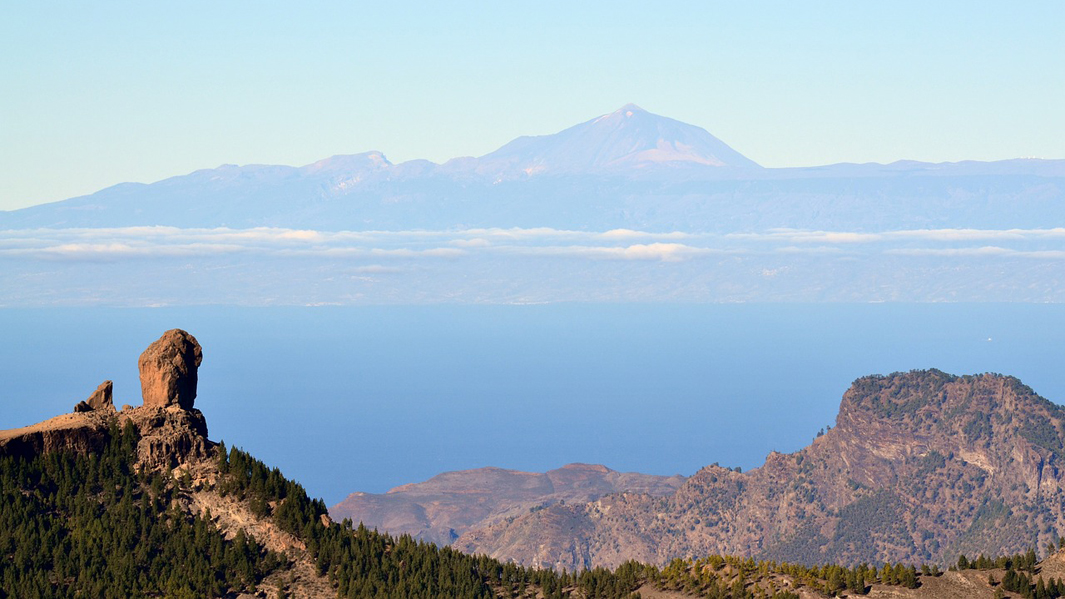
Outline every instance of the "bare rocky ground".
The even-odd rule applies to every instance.
[[[219,494],[215,488],[218,473],[212,460],[189,464],[184,464],[173,470],[174,479],[180,478],[187,470],[192,478],[192,491],[182,495],[181,505],[189,513],[205,517],[209,512],[211,520],[228,540],[235,538],[240,530],[268,549],[282,553],[289,559],[289,567],[266,578],[260,586],[261,590],[256,595],[246,594],[241,597],[275,597],[278,593],[277,589],[284,588],[290,597],[309,598],[336,598],[336,592],[329,578],[317,574],[312,558],[302,541],[277,527],[271,519],[257,517],[245,502]]]
[[[440,474],[424,482],[402,485],[382,494],[354,493],[330,509],[330,515],[337,521],[346,518],[394,535],[405,534],[440,545],[447,545],[469,530],[527,514],[552,505],[593,501],[603,495],[621,492],[636,492],[654,496],[666,496],[676,491],[686,480],[681,475],[663,476],[618,472],[602,465],[573,463],[544,473],[536,473],[488,467]]]
[[[555,504],[519,517],[473,527],[452,544],[456,548],[530,566],[575,569],[598,566],[615,567],[630,559],[661,566],[677,556],[738,555],[797,563],[953,563],[960,554],[1004,555],[1024,552],[1034,540],[1039,548],[1065,534],[1065,409],[1041,397],[1013,377],[991,374],[959,377],[932,370],[859,378],[843,397],[836,426],[794,454],[771,453],[761,467],[743,473],[711,464],[689,477],[677,491],[661,498],[641,493],[613,493],[583,504]]]

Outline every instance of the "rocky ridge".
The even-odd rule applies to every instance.
[[[193,407],[197,381],[197,369],[202,360],[202,351],[196,339],[183,330],[175,329],[165,333],[142,354],[139,363],[144,405],[116,410],[112,400],[113,384],[108,380],[101,384],[88,399],[77,404],[73,414],[64,414],[28,427],[0,432],[0,455],[29,455],[65,450],[83,452],[98,451],[109,437],[112,423],[121,428],[130,422],[140,433],[138,464],[151,468],[173,467],[207,458],[213,445],[207,438],[208,431],[206,421],[201,412]]]
[[[675,560],[669,567],[638,580],[643,597],[706,597],[710,586],[729,579],[731,591],[714,595],[723,599],[749,599],[783,590],[802,599],[828,597],[832,576],[813,581],[772,569],[763,574],[751,560],[716,557],[696,546],[699,518],[717,518],[705,527],[733,534],[743,555],[754,555],[756,546],[775,559],[790,559],[788,552],[816,547],[828,562],[868,550],[883,555],[936,544],[922,533],[934,522],[972,520],[953,548],[1014,545],[1042,547],[1062,513],[1063,411],[1012,378],[995,375],[956,378],[935,370],[859,379],[845,395],[836,427],[796,454],[772,454],[762,468],[745,474],[714,466],[706,467],[666,496],[653,496],[661,481],[644,480],[650,492],[612,494],[584,504],[553,504],[487,528],[509,532],[507,550],[517,553],[529,546],[529,526],[539,526],[539,551],[589,563],[601,563],[627,549],[646,551],[653,559],[663,555],[704,557],[699,562]],[[138,430],[137,467],[165,472],[179,482],[171,507],[206,516],[231,540],[247,534],[291,559],[287,566],[261,582],[303,597],[337,596],[337,589],[309,556],[303,539],[278,525],[286,498],[259,507],[222,490],[228,484],[219,465],[220,449],[207,439],[206,423],[199,411],[168,396],[166,406],[125,407],[119,412],[106,400],[111,387],[105,383],[84,404],[91,407],[26,428],[0,432],[0,456],[55,451],[97,451],[118,423]],[[917,576],[916,589],[874,578],[859,593],[878,598],[922,599],[1012,598],[1031,595],[1003,591],[1005,571],[992,568]],[[504,475],[566,480],[575,488],[589,488],[626,475],[599,466],[573,465],[541,476],[485,468],[474,472],[483,477]],[[1044,578],[1065,576],[1065,553],[1050,548],[1048,558],[1028,571]],[[453,489],[454,477],[444,477],[394,490],[399,494]],[[193,357],[159,366],[195,375],[202,352],[176,351],[172,355]],[[181,347],[199,346],[189,334],[174,330],[163,336]],[[754,544],[749,533],[775,530],[780,537]],[[496,595],[516,597],[511,584],[492,583]],[[537,587],[522,584],[520,597],[539,597]],[[226,594],[233,597],[277,596],[249,587],[253,595]],[[175,387],[196,392],[186,377]],[[574,597],[600,596],[570,587]],[[323,515],[321,526],[335,531],[335,525]],[[655,509],[649,521],[639,506]],[[384,554],[396,547],[381,545]]]
[[[102,411],[109,409],[113,409],[113,382],[109,380],[102,382],[98,387],[87,399],[77,404],[74,409],[75,412]]]
[[[675,557],[730,554],[807,563],[857,563],[861,562],[950,563],[961,553],[997,555],[1045,545],[1065,529],[1065,411],[1011,377],[991,374],[957,377],[933,370],[859,378],[843,397],[836,426],[795,454],[770,453],[762,467],[745,473],[710,465],[693,475],[674,493],[663,498],[637,493],[612,494],[584,504],[553,505],[536,512],[467,532],[455,542],[454,547],[528,565],[571,569],[595,566],[616,566],[630,558],[660,565]]]
[[[221,475],[217,466],[218,446],[208,439],[207,423],[201,411],[193,407],[197,389],[197,370],[202,361],[202,348],[193,336],[177,328],[165,333],[142,353],[139,360],[140,380],[145,404],[116,410],[112,402],[112,382],[106,380],[88,399],[77,404],[73,413],[61,415],[34,425],[0,432],[0,456],[19,456],[26,457],[53,452],[99,453],[115,433],[130,424],[138,435],[136,467],[142,470],[166,472],[173,480],[184,479],[188,487],[177,498],[175,506],[190,514],[208,515],[227,539],[232,540],[242,533],[256,539],[267,548],[284,553],[290,560],[289,567],[267,579],[270,586],[284,586],[302,597],[336,597],[336,592],[328,579],[317,572],[303,542],[282,530],[269,518],[257,516],[242,502],[221,493],[218,488]],[[263,593],[239,597],[266,597]]]
[[[514,518],[552,505],[591,501],[603,495],[620,492],[639,492],[654,496],[668,495],[681,486],[685,479],[681,475],[663,476],[618,472],[601,465],[573,463],[541,474],[491,467],[440,474],[424,482],[396,487],[383,494],[354,493],[329,510],[335,520],[346,518],[394,535],[407,534],[419,539],[442,545],[450,544],[467,531],[509,518]]]

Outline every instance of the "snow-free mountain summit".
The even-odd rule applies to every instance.
[[[122,183],[87,196],[0,214],[0,275],[12,283],[0,289],[1,305],[264,303],[285,305],[379,303],[516,303],[574,301],[818,302],[1065,301],[1061,260],[1065,253],[1065,160],[1018,159],[996,162],[849,164],[794,168],[761,167],[703,129],[629,105],[549,135],[521,137],[484,156],[393,164],[379,151],[329,157],[305,166],[225,165],[151,183]]]
[[[632,103],[619,109],[552,135],[519,137],[495,151],[470,162],[480,174],[492,176],[506,176],[573,173],[610,173],[665,166],[681,167],[700,166],[758,169],[759,165],[742,155],[702,128],[650,113]]]
[[[519,137],[485,156],[456,158],[439,165],[423,159],[393,164],[379,151],[330,157],[302,167],[278,165],[224,165],[148,184],[122,183],[85,196],[0,214],[0,229],[160,226],[237,229],[271,227],[338,231],[534,227],[595,231],[623,228],[637,230],[729,233],[784,228],[845,231],[893,230],[930,227],[1023,228],[1065,225],[1065,160],[1019,160],[990,163],[931,164],[915,162],[778,169],[761,167],[703,129],[629,105],[550,135]]]

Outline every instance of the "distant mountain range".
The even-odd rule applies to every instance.
[[[0,213],[0,228],[169,226],[246,228],[267,226],[335,231],[438,229],[462,227],[543,227],[602,231],[619,228],[655,231],[723,232],[763,230],[776,227],[823,230],[872,231],[930,227],[1027,228],[1065,225],[1065,160],[1013,160],[1000,162],[847,164],[808,168],[770,169],[760,167],[703,129],[653,114],[631,105],[552,135],[519,138],[480,158],[456,158],[439,165],[421,159],[394,165],[379,152],[331,157],[305,166],[225,165],[147,184],[123,183],[83,197]]]
[[[849,164],[779,169],[759,167],[705,130],[629,106],[551,135],[519,138],[488,154],[435,164],[421,159],[393,165],[379,152],[331,157],[306,166],[226,165],[148,184],[123,183],[83,197],[0,213],[0,273],[13,283],[0,290],[0,305],[348,304],[406,302],[524,303],[567,301],[687,301],[710,302],[787,301],[982,301],[1065,302],[1065,160],[1020,159],[996,162]]]
[[[597,487],[598,497],[584,502],[562,501],[545,493],[533,507],[504,514],[472,509],[464,513],[467,531],[451,544],[459,549],[531,566],[576,569],[597,566],[615,567],[630,559],[662,565],[673,559],[723,553],[797,563],[953,563],[957,555],[994,555],[1045,546],[1065,533],[1065,409],[1040,397],[1015,378],[992,374],[957,377],[933,370],[860,378],[843,396],[836,425],[795,454],[770,453],[762,467],[747,472],[711,465],[692,475],[673,491]],[[473,472],[446,474],[449,484],[436,480],[402,487],[382,496],[356,495],[331,510],[334,515],[362,519],[386,530],[433,536],[437,528],[453,520],[457,505],[496,505],[520,493],[533,494],[522,486],[534,475],[512,476],[487,485]],[[408,516],[420,506],[421,531]]]
[[[618,472],[601,465],[583,464],[571,464],[543,473],[531,473],[491,467],[440,474],[425,482],[404,485],[382,494],[354,493],[329,510],[334,519],[350,518],[369,527],[389,531],[393,534],[409,534],[419,539],[442,545],[449,545],[474,525],[483,526],[489,523],[520,516],[556,503],[583,503],[615,492],[639,492],[654,496],[665,496],[677,490],[685,480],[681,475],[663,476]]]

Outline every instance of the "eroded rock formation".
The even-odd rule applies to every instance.
[[[138,362],[144,407],[167,407],[176,405],[186,410],[193,410],[197,384],[197,370],[202,361],[202,349],[196,339],[188,333],[179,329],[173,329],[166,332],[142,353]]]
[[[102,448],[114,430],[130,424],[139,431],[138,464],[150,468],[171,468],[180,464],[207,458],[213,445],[207,438],[207,423],[201,412],[193,407],[196,395],[197,369],[202,361],[202,350],[195,338],[185,331],[174,329],[167,332],[141,354],[139,364],[144,405],[139,407],[125,407],[119,413],[114,410],[112,380],[103,382],[90,397],[75,406],[75,413],[62,415],[28,427],[0,432],[0,455],[31,455],[56,451],[94,452]]]
[[[113,381],[106,380],[91,394],[89,398],[77,404],[74,410],[76,412],[85,412],[101,410],[113,410]]]

